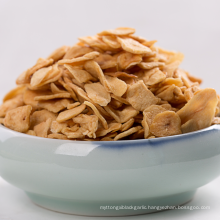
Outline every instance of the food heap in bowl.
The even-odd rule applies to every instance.
[[[79,42],[72,46],[63,46],[57,49],[47,58],[39,58],[34,66],[28,69],[19,76],[16,81],[18,87],[9,92],[4,98],[3,103],[0,107],[0,123],[12,130],[40,137],[58,139],[90,141],[108,141],[142,139],[148,139],[182,134],[199,130],[220,123],[219,113],[220,99],[215,90],[211,88],[202,89],[198,86],[203,82],[198,78],[179,68],[180,64],[184,57],[182,53],[165,50],[155,46],[156,40],[150,41],[134,34],[136,29],[123,27],[112,30],[105,30],[94,36],[80,37]]]

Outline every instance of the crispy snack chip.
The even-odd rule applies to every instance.
[[[158,114],[166,111],[166,109],[161,106],[157,105],[152,105],[150,106],[143,111],[143,116],[144,116],[143,118],[142,125],[144,128],[144,135],[145,139],[148,138],[148,137],[150,134],[149,126],[151,125],[153,120],[156,116]]]
[[[64,59],[71,59],[79,57],[94,51],[93,49],[86,46],[75,45],[68,50],[63,58]]]
[[[115,95],[121,97],[127,90],[127,84],[123,81],[117,78],[118,77],[105,76],[106,80],[107,81],[109,90]]]
[[[17,87],[9,92],[4,96],[3,101],[4,102],[13,98],[21,94],[25,94],[24,93],[26,89],[26,86],[17,86]]]
[[[95,78],[90,74],[86,71],[78,68],[74,68],[73,66],[65,64],[64,66],[68,69],[75,79],[80,83],[85,83],[89,81],[97,81],[96,78]]]
[[[118,64],[120,69],[127,69],[135,65],[140,63],[142,60],[142,56],[138,54],[134,54],[127,52],[125,52],[120,55],[119,54],[118,60],[117,58]]]
[[[95,114],[98,118],[102,124],[105,129],[108,129],[108,125],[105,119],[100,113],[98,110],[91,102],[85,101],[84,104],[86,104],[88,106],[93,110]]]
[[[53,59],[54,61],[55,62],[63,58],[69,48],[68,46],[63,46],[57,49],[53,52],[52,52],[48,58],[46,59]]]
[[[131,28],[124,27],[120,27],[115,29],[110,30],[106,30],[99,33],[97,34],[100,35],[115,35],[122,36],[131,34],[135,33],[135,29]]]
[[[218,102],[217,95],[215,90],[210,88],[206,88],[208,89],[204,89],[197,92],[196,93],[190,101],[181,109],[176,113],[181,117],[182,128],[182,132],[185,133],[193,131],[202,129],[207,127],[210,126],[215,115],[215,110]]]
[[[122,125],[121,130],[122,132],[128,130],[130,128],[131,128],[135,121],[134,118],[132,118],[123,124]]]
[[[86,105],[85,104],[81,104],[80,106],[73,108],[69,110],[66,110],[60,113],[56,119],[57,122],[63,122],[68,120],[76,116],[82,112],[86,107]]]
[[[36,136],[36,134],[34,130],[28,130],[26,133],[26,134],[34,136]]]
[[[116,37],[117,36],[113,36],[109,35],[110,36],[103,36],[102,39],[107,45],[108,43],[108,47],[109,46],[116,49],[120,48],[121,46]]]
[[[62,99],[58,100],[52,100],[42,101],[38,102],[38,104],[39,108],[46,109],[52,112],[57,113],[66,108],[67,108],[67,106],[72,102],[68,99]]]
[[[80,105],[80,102],[76,102],[74,103],[68,103],[67,105],[67,109],[71,109]]]
[[[30,120],[30,129],[33,129],[34,127],[35,126],[41,123],[41,122],[45,122],[48,118],[51,118],[51,122],[52,121],[56,120],[57,115],[56,114],[44,109],[45,110],[35,111],[32,115],[31,113]]]
[[[101,54],[96,58],[95,59],[96,62],[98,63],[102,70],[114,67],[118,66],[117,65],[117,61],[116,57],[110,55],[105,53],[106,54]]]
[[[162,62],[142,62],[137,65],[140,67],[140,68],[148,70],[151,69],[158,67],[160,67],[166,65]]]
[[[153,93],[149,90],[148,89],[143,82],[141,80],[136,83],[128,88],[127,93],[127,100],[136,110],[141,111],[142,111],[151,105],[156,104],[158,103],[159,99],[155,97]]]
[[[135,54],[147,54],[151,55],[152,53],[151,49],[141,44],[137,41],[134,40],[130,38],[123,38],[117,37],[118,40],[121,45],[121,46],[125,51]]]
[[[179,67],[184,57],[182,53],[163,49],[155,46],[156,40],[148,40],[134,34],[136,29],[125,27],[120,27],[115,29],[105,30],[93,36],[80,37],[79,42],[72,46],[62,46],[51,53],[46,59],[40,57],[34,66],[23,72],[16,81],[19,86],[7,93],[0,108],[0,124],[13,130],[40,137],[65,140],[96,141],[109,141],[143,139],[149,139],[185,133],[202,129],[215,124],[220,124],[220,98],[214,89],[200,89],[201,80]]]
[[[104,42],[101,37],[97,36],[89,36],[87,37],[82,37],[78,38],[80,41],[86,44],[95,49],[98,48],[102,50],[103,50],[107,51],[112,49],[113,48],[109,47],[109,45]]]
[[[150,127],[150,132],[154,135],[158,137],[162,137],[166,136],[177,135],[182,133],[181,130],[181,121],[179,115],[174,112],[170,111],[167,111],[160,113],[155,116]]]
[[[67,92],[65,93],[60,93],[51,95],[37,96],[33,99],[36,101],[51,100],[53,99],[64,98],[71,98],[71,94]]]
[[[59,66],[60,65],[67,64],[73,65],[71,66],[83,65],[86,61],[91,60],[92,60],[99,55],[99,53],[95,51],[93,52],[88,53],[81,57],[69,59],[65,59],[58,61]]]
[[[30,124],[30,115],[32,108],[30,105],[26,105],[28,106],[24,106],[18,107],[8,111],[6,114],[4,121],[4,125],[9,128],[16,131],[21,132],[26,132],[29,130]]]
[[[148,70],[144,71],[140,71],[138,75],[139,79],[142,79],[146,85],[154,85],[163,81],[166,79],[166,75],[160,70],[158,69],[160,68],[155,68]]]
[[[47,67],[39,69],[39,70],[34,73],[31,79],[30,85],[32,88],[36,88],[44,85],[49,83],[57,81],[61,76],[62,74],[59,69],[57,65],[52,66],[48,67]]]
[[[114,122],[110,123],[108,128],[107,129],[103,129],[102,127],[102,129],[98,129],[96,133],[97,137],[104,136],[105,136],[110,133],[120,130],[122,125],[120,124],[122,123],[117,123]]]
[[[94,102],[102,106],[106,106],[111,100],[111,97],[109,93],[108,93],[103,85],[100,84],[102,83],[94,83],[90,84],[85,84],[85,89],[89,98]]]
[[[108,106],[104,107],[107,112],[119,123],[123,123],[128,121],[130,119],[136,116],[137,114],[138,116],[139,111],[138,111],[131,106],[128,106],[121,110],[116,110],[110,107],[111,106]]]
[[[78,117],[73,118],[73,122],[79,124],[80,124],[81,127],[85,129],[85,132],[83,132],[83,135],[86,135],[90,138],[96,138],[96,134],[95,133],[98,128],[98,117],[95,115],[91,115],[81,114],[77,116]]]
[[[39,58],[36,64],[31,68],[24,72],[17,78],[16,82],[18,85],[22,85],[30,82],[30,78],[36,71],[41,69],[41,68],[49,66],[53,63],[53,59],[47,59]]]
[[[23,100],[23,96],[21,95],[17,95],[17,96],[4,102],[1,106],[0,109],[0,117],[4,117],[9,110],[15,109],[15,108],[23,105],[24,104]]]
[[[115,141],[121,139],[134,133],[138,131],[142,128],[141,126],[137,126],[137,127],[130,128],[130,129],[119,134],[114,138]]]
[[[59,93],[66,93],[66,91],[64,90],[59,89],[54,83],[52,83],[50,84],[52,93],[56,94]]]
[[[69,139],[65,136],[67,135],[60,134],[50,134],[46,137],[53,139],[59,139],[66,140]]]
[[[34,127],[34,131],[36,135],[36,136],[41,137],[47,138],[49,130],[51,123],[51,118],[49,118],[44,122],[42,122]]]

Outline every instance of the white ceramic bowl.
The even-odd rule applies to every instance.
[[[157,211],[156,209],[149,209],[149,206],[170,206],[179,205],[191,200],[197,188],[206,184],[217,177],[220,173],[220,126],[216,125],[205,129],[187,134],[155,139],[109,142],[91,142],[47,139],[31,136],[13,131],[0,125],[0,175],[11,184],[25,191],[34,203],[46,208],[57,211],[72,214],[96,216],[116,216],[142,214]]]

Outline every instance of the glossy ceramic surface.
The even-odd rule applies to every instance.
[[[95,216],[116,216],[141,214],[158,211],[151,206],[171,206],[183,204],[191,200],[197,188],[206,184],[217,177],[220,173],[220,126],[216,125],[200,131],[170,137],[146,140],[107,142],[84,142],[41,138],[27,135],[10,130],[0,125],[0,175],[11,184],[25,191],[32,201],[41,206],[56,211],[73,214]],[[105,209],[99,209],[102,205]]]

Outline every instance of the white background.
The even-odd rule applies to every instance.
[[[166,49],[180,51],[185,54],[185,59],[181,65],[183,69],[187,70],[192,74],[202,78],[204,80],[203,87],[214,87],[220,94],[220,71],[219,67],[220,63],[220,0],[214,0],[99,0],[30,0],[32,1],[24,0],[0,0],[0,98],[2,98],[6,92],[15,86],[15,80],[19,74],[34,64],[39,57],[46,57],[56,48],[63,45],[72,45],[77,42],[77,37],[91,35],[93,35],[103,30],[123,26],[127,26],[136,28],[137,34],[151,40],[158,39],[157,45]],[[50,212],[34,207],[22,193],[11,186],[0,180],[0,220],[4,219],[18,219],[27,220],[42,219],[46,220],[53,219],[78,219],[56,213],[49,214]],[[150,219],[162,218],[171,215],[170,219],[183,219],[187,216],[187,219],[220,219],[220,179],[205,187],[198,194],[192,204],[207,205],[212,204],[211,211],[170,211],[165,213],[151,215]],[[198,199],[202,198],[202,202]],[[18,217],[22,214],[22,218]]]

